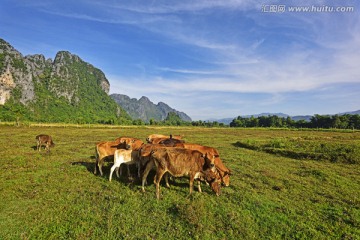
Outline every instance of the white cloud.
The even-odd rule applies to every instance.
[[[176,1],[162,0],[164,1],[134,1],[126,3],[118,3],[111,6],[117,9],[125,10],[142,14],[167,14],[183,12],[189,12],[194,13],[205,10],[214,9],[243,9],[248,8],[255,5],[252,1],[248,0],[229,0],[225,1],[221,0],[200,0],[194,1],[190,0]],[[95,3],[104,7],[109,6],[107,2],[102,1]]]

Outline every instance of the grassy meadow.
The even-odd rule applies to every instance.
[[[0,239],[360,239],[360,131],[299,131],[295,130],[173,127],[105,127],[88,125],[80,127],[63,125],[47,126],[1,126],[0,127],[1,200],[0,205]],[[202,184],[203,194],[194,190],[192,196],[188,195],[188,179],[176,179],[168,190],[163,183],[161,187],[161,200],[156,200],[154,186],[150,177],[146,192],[142,194],[139,180],[127,179],[126,167],[120,180],[114,174],[112,183],[108,181],[111,163],[107,163],[104,168],[105,176],[93,175],[95,142],[112,140],[121,136],[137,137],[143,140],[151,133],[184,134],[186,142],[197,143],[217,148],[223,161],[232,171],[230,186],[222,188],[222,194],[217,198],[208,186]],[[42,133],[51,134],[56,145],[49,154],[35,151],[35,136]]]

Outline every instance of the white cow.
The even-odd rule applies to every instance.
[[[129,165],[134,164],[138,164],[138,151],[136,150],[128,149],[130,150],[122,149],[117,149],[114,154],[114,164],[111,168],[109,179],[109,181],[111,181],[113,172],[114,172],[116,168],[118,170],[116,172],[118,179],[122,174],[120,166],[123,163],[127,164],[128,176],[130,176],[130,170]],[[120,175],[119,172],[119,168],[120,170]]]

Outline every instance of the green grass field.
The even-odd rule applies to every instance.
[[[0,208],[0,239],[360,239],[360,167],[359,162],[360,132],[322,131],[306,131],[266,129],[135,127],[105,127],[85,126],[81,127],[51,126],[14,127],[1,125],[0,130],[1,195]],[[130,136],[144,139],[151,133],[171,134],[183,134],[187,142],[203,144],[217,148],[223,161],[232,171],[230,186],[222,188],[222,194],[217,198],[208,186],[202,184],[203,194],[196,191],[189,197],[187,178],[177,179],[168,190],[163,183],[161,187],[162,199],[156,201],[155,188],[151,178],[143,194],[138,180],[130,181],[126,174],[119,180],[115,175],[112,182],[107,181],[111,164],[106,164],[104,169],[105,177],[93,175],[95,142],[114,139],[121,136]],[[42,133],[51,134],[56,145],[49,154],[35,151],[35,136]]]

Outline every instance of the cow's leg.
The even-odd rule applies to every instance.
[[[130,165],[129,167],[130,164],[126,164],[127,168],[128,176],[129,179],[131,176],[130,169]]]
[[[113,180],[112,179],[112,175],[115,169],[116,169],[116,165],[114,164],[111,168],[109,177],[109,181]],[[117,174],[118,174],[118,173],[117,172]]]
[[[158,167],[155,179],[156,189],[156,196],[159,201],[160,197],[160,183],[161,179],[163,176],[165,172],[162,168],[161,170],[161,167]]]
[[[41,149],[41,144],[39,140],[37,142],[37,150],[40,151]]]
[[[150,171],[153,168],[154,164],[154,163],[151,159],[147,164],[145,169],[143,173],[142,180],[142,191],[145,192],[145,190],[144,186],[148,175]]]
[[[168,188],[170,188],[169,181],[169,173],[166,173],[164,177],[165,179],[167,189]]]
[[[97,164],[99,160],[99,156],[97,152],[97,148],[95,148],[95,164],[94,173],[96,176],[97,172]]]
[[[118,171],[120,176],[118,177],[122,176],[122,173],[123,167],[119,166],[119,167]]]
[[[189,194],[192,194],[193,189],[194,175],[192,174],[190,174],[189,183]]]
[[[139,160],[136,164],[138,171],[138,177],[140,180],[141,176],[141,164]]]
[[[116,168],[116,174],[119,179],[120,177],[122,172],[121,171],[121,167],[120,166]]]
[[[103,163],[104,162],[100,160],[98,163],[98,165],[99,171],[101,176],[103,176],[102,167]]]
[[[48,142],[46,142],[45,149],[46,147],[46,152],[49,153],[50,153],[50,143]]]
[[[96,158],[96,160],[94,169],[94,173],[96,176],[97,172],[98,158]]]
[[[93,172],[96,176],[97,172],[97,162],[96,160],[94,170]]]
[[[124,157],[122,155],[118,156],[116,151],[114,157],[114,164],[111,168],[109,179],[110,182],[112,180],[112,176],[115,169],[116,170],[118,167],[119,169],[121,165],[124,161]],[[118,171],[116,171],[117,177],[120,178]],[[120,176],[121,174],[121,168],[120,170]]]
[[[197,188],[198,186],[198,191],[201,192],[202,192],[202,190],[200,184],[201,183],[199,179],[197,179],[197,184],[198,184]]]

